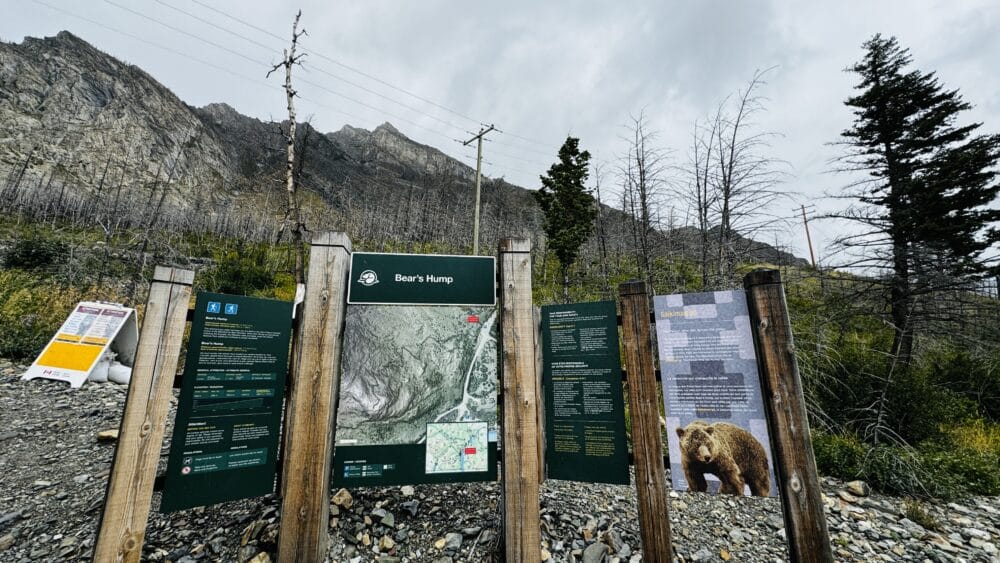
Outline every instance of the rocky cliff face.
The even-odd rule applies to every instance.
[[[332,141],[358,161],[391,170],[404,177],[413,171],[420,171],[425,174],[450,176],[474,183],[475,173],[473,169],[432,147],[416,143],[406,137],[387,122],[370,131],[345,125],[340,131],[325,135]]]
[[[92,186],[109,158],[128,160],[133,176],[148,180],[160,173],[164,178],[172,168],[175,177],[206,183],[230,182],[234,176],[225,141],[205,126],[199,116],[172,93],[139,68],[114,59],[68,32],[61,32],[56,37],[41,39],[27,38],[22,44],[0,44],[0,167],[21,167],[27,161],[29,177],[54,174],[76,186]]]
[[[281,182],[284,143],[277,125],[245,116],[225,104],[212,104],[200,109],[189,106],[143,71],[106,54],[65,30],[54,37],[0,44],[0,179],[25,171],[23,182],[53,178],[82,190],[95,189],[109,162],[112,170],[125,165],[135,184],[170,178],[176,187],[173,204],[183,206],[192,190],[221,190],[225,195],[270,186]],[[471,182],[475,171],[434,148],[415,143],[386,122],[373,131],[349,127],[324,135],[304,125],[298,129],[308,142],[304,184],[337,208],[342,202],[338,189],[350,178],[355,192],[368,183],[363,180],[378,173],[381,183],[445,175],[462,182]]]

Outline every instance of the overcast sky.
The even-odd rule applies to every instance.
[[[985,131],[1000,132],[1000,1],[886,1],[796,2],[792,1],[604,2],[449,2],[433,0],[364,2],[228,0],[0,0],[0,37],[9,42],[69,30],[111,54],[142,67],[192,105],[226,102],[245,114],[264,119],[283,115],[284,101],[277,77],[263,79],[269,64],[280,59],[282,41],[264,32],[286,37],[297,8],[308,34],[301,43],[313,52],[300,76],[300,117],[312,117],[315,127],[331,132],[346,124],[370,129],[387,120],[410,137],[474,164],[474,150],[459,145],[483,121],[501,129],[485,147],[485,173],[533,189],[567,133],[581,138],[581,144],[601,160],[612,161],[625,149],[621,136],[629,116],[644,109],[663,146],[674,151],[676,163],[683,164],[695,120],[712,112],[722,99],[747,83],[757,69],[774,67],[762,92],[767,98],[767,113],[758,117],[759,129],[782,134],[772,143],[772,155],[789,163],[788,191],[798,195],[784,204],[780,214],[791,217],[799,202],[816,203],[819,214],[839,204],[822,198],[847,183],[847,178],[829,171],[837,149],[829,146],[852,121],[844,102],[856,80],[842,70],[861,57],[861,43],[876,32],[897,36],[922,70],[936,70],[947,87],[958,88],[975,107],[964,119],[985,122]],[[829,222],[812,225],[821,256],[840,226]],[[808,255],[799,223],[781,237],[801,256]],[[94,20],[87,22],[46,6],[40,2]],[[340,65],[364,71],[368,78]]]

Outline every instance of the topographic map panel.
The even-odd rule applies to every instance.
[[[440,473],[486,472],[488,468],[488,452],[487,448],[488,426],[486,422],[452,422],[450,423],[432,423],[427,425],[426,454],[425,472],[429,474]]]
[[[495,307],[353,305],[348,307],[345,322],[345,342],[337,430],[337,446],[352,446],[426,443],[428,423],[473,421],[485,423],[495,432],[497,412],[497,311]]]

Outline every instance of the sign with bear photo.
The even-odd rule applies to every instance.
[[[758,496],[777,496],[777,484],[774,476],[770,442],[745,291],[735,290],[654,297],[655,320],[664,395],[672,483],[674,490]]]

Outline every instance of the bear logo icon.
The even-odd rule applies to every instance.
[[[373,286],[379,282],[377,275],[373,270],[365,270],[359,275],[358,283],[367,287]]]

